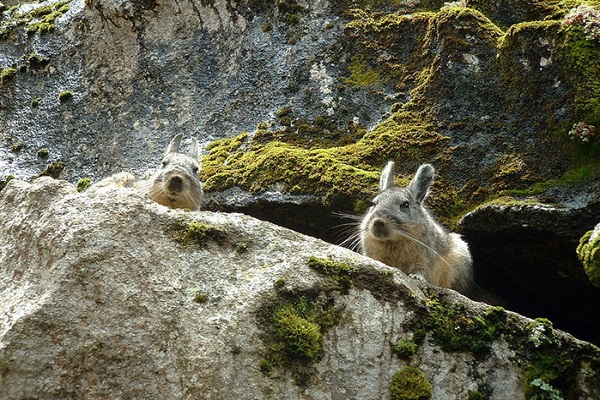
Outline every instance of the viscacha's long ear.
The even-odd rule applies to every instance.
[[[433,181],[433,177],[435,171],[433,166],[429,164],[422,164],[418,169],[415,175],[411,181],[408,186],[409,190],[414,194],[418,202],[420,203],[424,200]]]
[[[200,153],[197,141],[195,138],[192,138],[191,141],[191,147],[189,153],[189,157],[199,162],[200,160]]]
[[[380,192],[382,192],[388,188],[394,186],[394,161],[389,161],[382,171],[379,187]]]
[[[180,133],[175,136],[172,140],[168,146],[165,154],[167,155],[171,153],[178,153],[181,142],[183,135],[184,134]]]

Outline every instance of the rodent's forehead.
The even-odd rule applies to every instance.
[[[409,191],[404,188],[398,187],[392,187],[385,190],[378,195],[375,199],[376,204],[389,203],[403,202],[409,200],[410,200],[410,195]]]
[[[167,155],[162,159],[163,163],[167,163],[171,165],[176,164],[188,166],[191,168],[194,167],[198,167],[198,162],[192,158],[188,156],[182,154],[176,153],[172,153]]]

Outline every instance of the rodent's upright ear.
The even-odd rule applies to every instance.
[[[183,136],[184,135],[180,133],[175,136],[172,140],[168,146],[165,154],[167,155],[171,153],[178,153],[181,142]]]
[[[434,171],[435,171],[432,165],[428,164],[422,164],[418,169],[415,175],[411,181],[408,187],[411,192],[413,192],[418,202],[420,203],[424,200],[433,181]]]
[[[381,174],[379,188],[380,192],[382,192],[390,187],[394,186],[394,161],[388,161],[387,165],[383,169]]]
[[[189,157],[190,157],[199,162],[200,162],[200,153],[197,141],[195,138],[192,138],[191,141],[191,147],[189,153]]]

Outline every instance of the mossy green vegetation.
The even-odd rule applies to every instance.
[[[408,359],[418,350],[418,346],[413,339],[403,338],[398,341],[392,348],[392,351],[400,358],[404,359]]]
[[[25,14],[21,14],[19,6],[12,7],[4,13],[4,17],[0,23],[0,39],[5,39],[15,30],[21,26],[25,26],[25,29],[28,34],[33,34],[37,33],[42,34],[54,30],[56,26],[55,21],[69,10],[69,4],[71,0],[64,0],[34,8]]]
[[[66,166],[65,162],[59,160],[59,161],[54,162],[51,164],[47,165],[45,169],[38,175],[39,177],[44,176],[49,176],[55,179],[58,179],[62,171]]]
[[[412,366],[407,366],[394,374],[391,378],[389,400],[426,400],[431,398],[432,394],[432,387],[427,378],[419,368]]]
[[[326,276],[326,277],[332,285],[344,294],[346,294],[352,285],[351,277],[357,271],[357,267],[351,265],[328,259],[319,258],[311,255],[308,260],[308,264],[310,268]]]
[[[36,155],[40,158],[47,158],[49,155],[49,149],[47,148],[40,148],[36,153]]]
[[[322,196],[324,205],[340,208],[353,209],[356,200],[361,199],[365,201],[373,197],[378,181],[381,168],[389,158],[401,161],[414,158],[433,159],[444,155],[447,139],[436,132],[434,127],[415,115],[398,112],[353,143],[325,148],[305,148],[300,144],[286,142],[290,137],[277,136],[272,132],[257,131],[254,136],[244,133],[232,138],[213,142],[208,148],[209,153],[202,159],[203,167],[201,174],[207,191],[216,191],[238,186],[253,192],[261,192],[278,183],[284,183],[286,192],[294,194],[314,194]],[[415,173],[412,167],[409,174]]]
[[[593,230],[583,235],[577,248],[577,254],[584,267],[584,269],[591,283],[600,289],[600,234],[594,234]]]
[[[202,303],[206,303],[209,299],[209,295],[203,292],[199,292],[197,293],[196,293],[193,299],[194,302],[202,304]]]
[[[314,321],[314,317],[311,308],[305,301],[294,305],[286,305],[281,307],[276,310],[273,316],[276,337],[279,342],[283,344],[283,349],[287,356],[292,359],[309,360],[313,359],[321,349],[321,341],[322,337],[320,328]]]
[[[483,311],[469,310],[459,303],[449,302],[442,291],[427,289],[425,292],[427,299],[423,308],[405,323],[404,330],[413,332],[413,341],[418,345],[423,339],[447,352],[466,352],[479,359],[485,359],[490,353],[491,347],[496,340],[503,340],[514,353],[514,358],[521,368],[523,388],[526,398],[547,398],[551,394],[565,398],[577,398],[578,377],[582,369],[589,370],[594,377],[600,378],[600,351],[596,346],[574,341],[556,332],[548,319],[540,318],[526,324],[500,307],[490,307]],[[404,343],[409,343],[405,338]]]
[[[284,368],[292,373],[298,385],[307,385],[314,373],[313,363],[322,355],[322,343],[324,334],[332,327],[338,323],[341,317],[341,309],[336,308],[331,297],[323,293],[314,298],[315,294],[301,294],[289,297],[279,288],[278,293],[279,299],[273,303],[265,307],[260,318],[263,322],[265,331],[263,337],[267,347],[266,353],[259,366],[264,373],[269,373],[275,368]]]
[[[3,190],[10,180],[15,179],[15,176],[13,175],[7,175],[4,179],[0,179],[0,191]]]
[[[0,84],[3,84],[13,79],[17,73],[17,69],[10,67],[6,68],[0,69]]]
[[[364,59],[360,57],[355,57],[352,63],[348,68],[350,73],[349,77],[343,79],[344,83],[348,85],[357,86],[369,86],[378,83],[381,79],[377,71],[374,70],[369,67]]]
[[[205,245],[208,240],[213,240],[219,243],[223,243],[227,236],[227,232],[221,228],[220,228],[205,224],[201,222],[192,220],[187,222],[181,222],[170,228],[169,231],[170,235],[179,243],[186,247],[191,246],[197,246],[201,247]]]
[[[71,91],[67,90],[60,93],[59,92],[58,99],[60,103],[65,103],[71,99],[74,95],[75,94]]]
[[[92,181],[91,178],[80,178],[76,185],[76,188],[78,192],[82,192],[84,191],[91,186]]]
[[[427,302],[427,316],[423,318],[418,318],[411,322],[411,329],[415,329],[430,332],[432,340],[443,350],[449,352],[468,352],[479,357],[485,357],[489,353],[490,347],[494,340],[498,338],[506,325],[506,314],[503,308],[497,307],[490,308],[483,316],[472,316],[468,315],[466,306],[458,304],[450,304],[442,297],[434,293],[430,293]]]

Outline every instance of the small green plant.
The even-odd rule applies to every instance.
[[[7,175],[5,179],[0,179],[0,191],[4,189],[4,188],[8,183],[10,180],[15,179],[15,176],[13,175]]]
[[[416,351],[418,347],[416,343],[411,339],[404,338],[398,341],[392,348],[394,353],[399,357],[403,359],[410,358]]]
[[[537,348],[545,344],[549,344],[553,343],[553,329],[552,322],[544,318],[538,318],[528,326],[530,333],[529,337],[529,341]]]
[[[236,244],[236,253],[240,254],[245,253],[248,251],[248,246],[246,243],[240,242]]]
[[[36,107],[38,107],[41,100],[41,97],[37,97],[33,99],[32,98],[30,105],[35,108]]]
[[[200,292],[194,296],[194,297],[193,301],[197,303],[205,303],[208,301],[209,297],[207,294]]]
[[[273,317],[274,321],[276,337],[284,346],[285,351],[288,356],[293,359],[313,359],[321,349],[321,335],[320,328],[309,315],[304,315],[304,313],[296,307],[289,305],[280,308],[275,313]]]
[[[286,286],[286,282],[287,284],[285,277],[284,279],[283,277],[278,279],[274,282],[273,287],[277,290],[279,290]]]
[[[49,176],[55,179],[59,178],[60,174],[65,167],[67,165],[62,161],[58,161],[46,166],[46,168],[37,176]]]
[[[469,392],[468,399],[469,400],[486,400],[486,396],[482,393],[478,391],[471,391],[473,392]]]
[[[187,223],[182,222],[171,229],[171,235],[176,241],[185,246],[196,245],[203,246],[209,238],[215,240],[219,243],[222,243],[227,236],[225,230],[196,221],[191,221]]]
[[[260,371],[266,374],[269,374],[273,369],[273,363],[269,360],[265,359],[261,359],[260,363],[259,364]]]
[[[21,151],[25,146],[24,142],[18,141],[14,143],[13,143],[11,147],[11,151],[17,153]]]
[[[535,395],[534,393],[528,400],[564,400],[562,394],[556,389],[551,385],[547,383],[541,379],[537,378],[532,381],[531,384],[532,387],[537,389]]]
[[[273,28],[273,26],[271,22],[266,22],[262,24],[261,29],[264,32],[268,32],[272,30]]]
[[[412,366],[408,366],[396,372],[393,376],[390,385],[390,400],[426,400],[431,398],[432,393],[432,389],[431,385],[423,373],[419,368]]]
[[[49,149],[47,148],[40,148],[36,153],[39,158],[47,158],[49,154]]]
[[[10,68],[5,68],[0,70],[0,84],[2,84],[7,81],[13,79],[17,72],[16,68],[12,68],[8,67]]]
[[[337,261],[320,258],[311,255],[308,260],[309,267],[319,273],[326,276],[343,294],[347,293],[352,284],[352,275],[356,273],[357,267]]]
[[[62,92],[61,92],[58,96],[60,103],[64,103],[71,99],[74,95],[72,91],[67,90]]]
[[[91,186],[91,179],[89,178],[81,178],[77,183],[76,188],[78,192],[81,192],[85,190]]]

